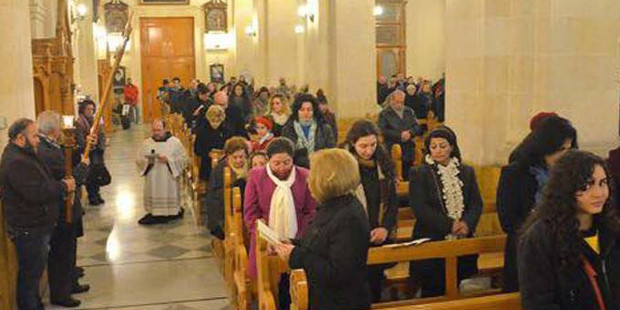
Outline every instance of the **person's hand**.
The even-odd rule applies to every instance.
[[[193,116],[195,116],[199,115],[199,114],[202,110],[204,107],[205,106],[201,106],[199,107],[193,112]]]
[[[67,192],[75,192],[76,188],[76,183],[74,178],[72,177],[68,177],[70,178],[63,179],[62,182],[66,185],[67,189]]]
[[[97,144],[98,140],[98,138],[96,134],[89,134],[87,137],[87,139],[88,143],[89,143],[94,146],[95,145]]]
[[[453,234],[464,237],[468,236],[470,231],[468,225],[463,221],[456,221],[458,222],[454,222],[453,226],[452,233]]]
[[[401,138],[403,142],[406,142],[410,140],[411,138],[411,132],[407,130],[401,133]]]
[[[158,158],[159,161],[163,163],[168,163],[169,160],[168,159],[165,155],[159,155]]]
[[[275,245],[274,248],[278,256],[283,260],[288,263],[291,253],[294,248],[295,247],[291,244],[282,244],[278,245]]]
[[[89,166],[90,162],[90,159],[88,157],[84,156],[81,159],[81,163],[87,166]]]
[[[382,243],[386,240],[388,236],[388,230],[382,227],[378,227],[374,229],[373,229],[370,234],[370,242],[377,245]]]

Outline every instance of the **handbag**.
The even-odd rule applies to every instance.
[[[111,176],[107,168],[104,164],[94,164],[96,165],[92,165],[91,170],[89,177],[93,183],[94,183],[100,186],[106,186],[110,184],[111,182]]]

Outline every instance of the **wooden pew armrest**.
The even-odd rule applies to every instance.
[[[290,281],[291,309],[294,310],[308,310],[308,288],[306,276],[305,272],[301,269],[291,270]]]

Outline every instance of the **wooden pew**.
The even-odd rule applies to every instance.
[[[237,297],[233,302],[236,310],[249,310],[256,295],[256,283],[250,279],[248,271],[248,250],[245,237],[244,224],[243,220],[241,190],[236,187],[233,190],[233,226],[231,236],[234,246],[234,268],[233,275],[235,287],[235,294]]]
[[[277,310],[278,294],[278,284],[282,273],[287,272],[288,268],[285,262],[280,259],[276,254],[270,255],[267,250],[268,244],[259,233],[255,233],[256,247],[257,284],[258,310]]]
[[[9,239],[6,229],[2,204],[0,204],[0,309],[12,309],[15,307],[16,279],[18,269],[17,264],[16,255],[13,244]]]
[[[471,297],[460,294],[458,289],[457,272],[457,257],[474,254],[499,253],[504,251],[506,235],[448,241],[431,242],[416,246],[390,248],[386,247],[378,247],[369,249],[368,260],[368,265],[374,265],[398,262],[408,262],[412,260],[418,260],[438,258],[446,259],[445,270],[446,295],[439,297],[425,298],[373,304],[373,309],[382,309],[400,306],[461,299]],[[302,310],[307,310],[307,282],[302,271],[294,271],[291,276],[291,298],[294,305],[291,309]],[[474,296],[497,292],[493,290]]]
[[[459,300],[441,302],[418,305],[387,308],[384,310],[522,310],[520,293],[511,293],[509,294],[500,294],[481,297],[470,298]]]

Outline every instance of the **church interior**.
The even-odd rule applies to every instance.
[[[332,116],[332,148],[349,141],[349,129],[363,119],[376,124],[383,134],[379,141],[390,141],[381,116],[402,93],[406,111],[413,110],[417,131],[405,131],[404,143],[386,143],[387,154],[398,177],[394,189],[400,203],[389,239],[394,243],[368,249],[368,266],[385,266],[378,300],[372,300],[372,309],[531,309],[518,293],[502,290],[504,255],[511,237],[501,219],[498,187],[504,166],[510,165],[513,151],[534,131],[531,120],[542,111],[567,120],[574,129],[573,146],[606,159],[613,171],[612,152],[620,143],[620,0],[553,0],[0,0],[0,57],[7,62],[0,65],[0,150],[11,145],[11,125],[22,117],[34,120],[46,110],[58,113],[68,154],[78,149],[73,140],[85,100],[95,103],[90,134],[97,133],[105,146],[104,160],[111,179],[94,201],[84,188],[75,192],[82,205],[83,236],[77,238],[74,265],[85,273],[79,282],[91,286],[85,292],[73,294],[76,309],[106,309],[133,310],[316,309],[309,270],[290,268],[247,223],[247,193],[235,185],[239,172],[225,167],[219,191],[223,222],[219,238],[210,226],[206,208],[222,156],[233,157],[225,140],[215,147],[210,138],[200,138],[200,126],[211,126],[210,112],[226,111],[225,124],[244,130],[250,150],[260,150],[268,163],[271,152],[257,128],[275,129],[279,122],[255,108],[237,124],[228,112],[240,84],[248,102],[261,102],[271,113],[277,97],[294,113],[302,113],[305,95],[312,97]],[[432,131],[445,126],[458,140],[459,160],[473,169],[482,203],[474,237],[412,245],[417,216],[410,171],[427,164]],[[168,219],[143,225],[157,187],[148,178],[149,168],[136,167],[136,153],[154,133],[158,120],[178,143],[186,159],[177,175],[166,158],[173,180],[177,211]],[[19,261],[13,240],[0,182],[0,310],[17,310]],[[421,297],[409,261],[417,259],[445,259],[443,294],[437,297]],[[47,270],[40,279],[41,309],[63,309],[67,306],[52,300]],[[477,274],[461,282],[460,257],[477,254]],[[163,81],[187,90],[188,98],[177,100]],[[216,110],[220,92],[230,101]],[[313,139],[294,141],[295,146],[319,143]],[[281,301],[289,289],[289,307]],[[617,287],[610,289],[611,299],[620,291]],[[186,112],[191,100],[199,105]],[[287,286],[282,285],[281,275],[286,275]]]

